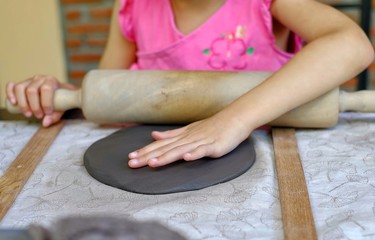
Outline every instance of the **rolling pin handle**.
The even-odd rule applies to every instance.
[[[65,111],[71,109],[77,108],[81,108],[82,106],[82,101],[81,90],[75,90],[59,89],[55,92],[54,99],[54,106],[55,110],[60,111]]]
[[[367,90],[361,90],[363,91],[351,92],[340,91],[339,100],[339,106],[340,112],[350,111],[361,112],[375,112],[375,91]]]
[[[71,109],[77,108],[81,108],[81,90],[75,90],[59,89],[55,91],[53,103],[54,107],[54,110],[59,111],[65,111]],[[9,113],[17,114],[21,113],[21,112],[17,105],[13,105],[7,98],[5,103],[6,107],[6,108]]]

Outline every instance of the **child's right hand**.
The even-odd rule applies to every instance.
[[[54,93],[57,89],[61,88],[70,89],[72,90],[76,88],[74,85],[61,83],[55,77],[47,75],[37,75],[18,83],[11,82],[7,84],[6,89],[7,98],[13,105],[17,105],[22,113],[27,117],[31,117],[33,115],[37,118],[42,119],[42,124],[45,128],[59,121],[64,112],[54,112],[53,103],[53,99]]]

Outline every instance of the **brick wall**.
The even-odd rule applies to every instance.
[[[78,85],[88,70],[97,68],[100,58],[105,46],[108,33],[113,4],[114,0],[60,0],[61,4],[61,13],[65,40],[65,44],[69,81]]]
[[[112,15],[112,7],[114,0],[60,0],[65,43],[69,81],[73,83],[79,84],[85,74],[88,70],[97,68],[99,60],[104,49],[109,28],[111,13]],[[375,89],[375,62],[370,67],[369,82],[371,88]],[[344,84],[342,87],[348,90],[354,90],[357,82],[356,78]],[[359,15],[357,10],[354,9],[344,10],[352,19],[357,20]],[[373,11],[372,22],[372,28],[371,35],[375,45],[375,11]],[[323,0],[326,2],[340,3],[338,2],[351,3],[356,2],[359,0]],[[375,0],[372,0],[373,4],[373,9],[375,9]]]

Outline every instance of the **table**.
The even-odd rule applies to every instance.
[[[68,120],[64,128],[40,163],[11,208],[0,224],[0,228],[24,228],[33,223],[48,226],[58,219],[67,216],[88,216],[107,215],[138,220],[156,220],[169,228],[180,232],[189,239],[283,239],[283,234],[277,182],[275,171],[272,143],[269,130],[257,130],[251,136],[255,144],[257,160],[253,167],[245,174],[229,182],[197,191],[163,195],[144,195],[127,192],[104,185],[89,176],[83,165],[83,153],[93,142],[114,132],[118,128],[104,128],[84,120]],[[341,113],[338,126],[327,129],[301,129],[296,132],[314,217],[319,239],[375,239],[375,114]],[[28,123],[24,121],[0,121],[0,176],[17,155],[28,140],[39,127],[38,123]]]

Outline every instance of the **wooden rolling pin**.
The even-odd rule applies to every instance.
[[[98,70],[92,70],[84,78],[81,90],[72,91],[61,89],[57,90],[54,96],[54,106],[56,110],[63,111],[74,108],[81,108],[86,119],[94,122],[101,123],[130,122],[160,124],[187,123],[206,118],[216,113],[234,100],[259,84],[270,76],[270,72],[222,72],[200,71],[160,71]],[[282,126],[312,128],[320,128],[331,127],[337,123],[339,111],[346,111],[375,112],[375,96],[374,91],[363,91],[352,93],[340,93],[338,89],[334,89],[318,98],[287,113],[269,124],[273,126]],[[18,107],[7,102],[8,112],[19,113]]]

